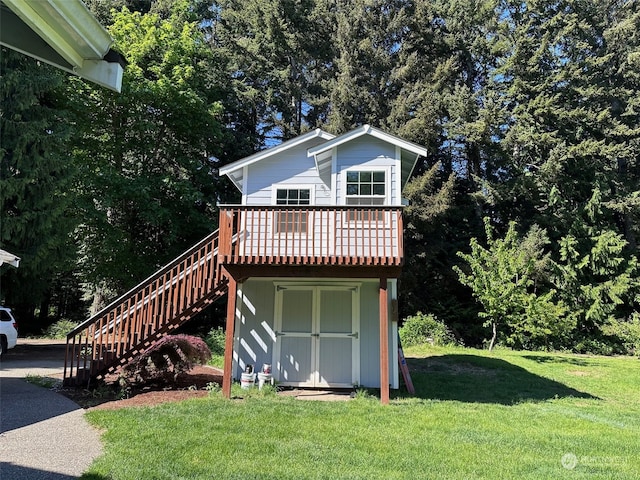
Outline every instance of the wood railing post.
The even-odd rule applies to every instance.
[[[227,310],[226,325],[225,348],[223,372],[223,383],[222,390],[223,394],[226,398],[230,398],[231,394],[233,349],[235,318],[237,290],[237,282],[231,275],[227,274],[228,278],[228,289]]]
[[[379,301],[379,311],[380,353],[380,386],[381,404],[389,404],[389,350],[388,346],[389,340],[389,335],[388,331],[389,327],[388,300],[388,282],[387,278],[380,278]]]

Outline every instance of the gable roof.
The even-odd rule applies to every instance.
[[[80,0],[40,0],[27,2],[23,0],[0,0],[0,44],[113,90],[120,92],[125,61],[121,55],[111,49],[114,40]]]
[[[362,126],[330,140],[318,146],[308,149],[307,155],[315,157],[316,165],[319,171],[324,167],[326,163],[331,161],[331,153],[332,149],[346,143],[363,136],[368,135],[400,148],[401,150],[401,183],[403,187],[406,184],[414,168],[417,161],[420,156],[426,156],[428,152],[426,148],[419,145],[383,131],[370,125],[366,124]]]
[[[263,150],[252,155],[231,163],[219,169],[219,176],[227,175],[242,193],[243,181],[246,167],[300,145],[313,139],[318,138],[325,140],[324,142],[307,150],[307,156],[315,158],[316,167],[319,173],[326,171],[331,166],[333,148],[351,141],[364,135],[368,135],[400,148],[401,174],[401,185],[405,185],[419,157],[428,155],[427,149],[421,146],[385,132],[367,124],[337,137],[320,129],[315,130],[304,134],[271,148]]]
[[[390,134],[366,124],[362,126],[346,133],[320,145],[312,148],[308,150],[308,156],[314,156],[319,154],[364,135],[370,135],[408,151],[423,156],[427,156],[427,149],[423,147]]]
[[[328,133],[320,129],[315,130],[299,136],[268,149],[263,150],[252,155],[236,161],[224,166],[219,169],[219,176],[227,175],[241,192],[244,175],[244,168],[257,162],[273,156],[300,145],[312,139],[317,138],[328,140],[333,139],[334,135]]]

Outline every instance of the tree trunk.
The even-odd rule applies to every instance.
[[[497,327],[496,322],[492,322],[492,336],[489,347],[489,348],[490,353],[493,349],[497,335]]]

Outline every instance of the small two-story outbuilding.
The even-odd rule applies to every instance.
[[[242,206],[221,206],[219,262],[231,278],[226,340],[233,350],[225,366],[225,374],[237,380],[248,365],[271,364],[276,381],[281,385],[305,387],[351,387],[355,385],[382,389],[384,400],[389,388],[398,388],[397,313],[397,281],[403,261],[402,191],[419,157],[426,155],[426,149],[370,126],[366,125],[336,137],[318,129],[224,167],[219,173],[229,177],[242,194]]]

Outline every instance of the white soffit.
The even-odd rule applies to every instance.
[[[116,91],[121,92],[124,58],[110,49],[114,40],[80,0],[0,0],[0,44]]]

